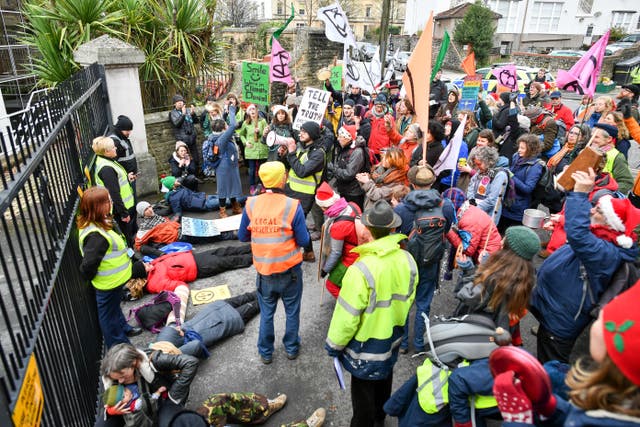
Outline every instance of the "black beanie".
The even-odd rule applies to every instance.
[[[509,105],[510,103],[510,97],[511,93],[509,92],[501,92],[499,96],[502,101],[505,105]]]
[[[316,122],[308,121],[301,125],[301,129],[305,130],[312,140],[317,140],[320,136],[320,127]]]
[[[147,274],[143,261],[137,261],[133,263],[132,268],[132,273],[131,277],[132,279],[136,279],[140,278],[145,279],[147,278]]]
[[[116,130],[125,131],[131,131],[133,128],[133,124],[131,120],[131,119],[124,115],[119,115],[121,116],[118,116],[116,124],[114,126]]]
[[[344,102],[344,105],[347,106],[347,105],[353,107],[355,107],[355,103],[354,100],[350,99],[346,99]]]

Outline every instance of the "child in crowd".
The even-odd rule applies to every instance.
[[[470,258],[463,254],[457,257],[458,266],[463,270],[462,285],[455,296],[461,301],[455,315],[461,315],[473,313],[486,315],[492,319],[497,327],[501,327],[511,333],[513,345],[522,345],[519,327],[519,321],[526,313],[530,295],[535,283],[535,270],[532,260],[540,249],[540,239],[534,231],[524,226],[514,226],[506,230],[502,250],[491,255],[475,270],[473,263]]]
[[[138,384],[133,384],[123,385],[119,384],[110,386],[105,392],[103,396],[103,400],[105,405],[106,413],[110,415],[120,414],[124,411],[130,411],[125,414],[125,426],[139,426],[144,420],[134,414],[138,413],[144,417],[142,409],[145,401],[140,394],[138,388]],[[156,401],[161,397],[162,393],[166,392],[166,387],[162,386],[154,393],[149,395],[149,399]]]

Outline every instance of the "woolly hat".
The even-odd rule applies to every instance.
[[[349,135],[351,140],[353,141],[355,140],[357,135],[356,126],[354,125],[344,125],[338,130],[339,135],[342,130],[346,131]]]
[[[374,104],[387,104],[387,99],[385,95],[386,94],[381,93],[377,95],[374,101]]]
[[[174,104],[179,101],[183,101],[184,102],[185,100],[182,95],[178,94],[177,94],[173,96],[173,102]]]
[[[465,201],[466,199],[465,195],[463,191],[455,187],[450,187],[442,193],[442,198],[448,198],[453,204],[456,211],[457,212]]]
[[[173,176],[168,176],[161,180],[162,188],[162,192],[168,192],[172,190],[173,190],[176,180],[177,179]]]
[[[629,199],[618,199],[608,195],[604,195],[599,200],[597,205],[600,209],[604,217],[608,227],[619,233],[616,237],[614,243],[623,248],[631,248],[633,244],[637,239],[634,229],[640,224],[640,210],[634,207]]]
[[[343,103],[344,107],[345,106],[355,107],[355,101],[351,99],[346,99]]]
[[[618,137],[618,128],[615,126],[609,124],[603,123],[596,123],[592,126],[595,128],[598,128],[603,130],[609,134],[612,138],[617,139]]]
[[[260,166],[258,174],[265,188],[276,188],[280,186],[283,182],[285,174],[285,168],[283,163],[278,161],[269,161],[264,163]]]
[[[505,238],[510,249],[522,258],[531,261],[540,250],[540,240],[537,234],[529,228],[524,226],[513,226],[508,228],[505,233]]]
[[[146,269],[142,260],[141,260],[134,262],[132,265],[132,269],[131,278],[136,279],[147,279],[147,273]]]
[[[425,166],[414,166],[410,168],[407,174],[408,179],[410,183],[416,186],[423,187],[432,185],[436,179],[436,175],[433,169],[429,164]]]
[[[320,127],[318,123],[311,121],[307,121],[301,125],[301,129],[302,129],[309,135],[311,139],[315,141],[316,140],[320,137]]]
[[[288,113],[288,111],[286,107],[278,104],[279,105],[274,105],[272,109],[272,112],[274,116],[280,111],[285,111],[283,112]]]
[[[126,131],[131,131],[133,128],[133,124],[130,118],[124,115],[120,115],[119,117],[118,115],[117,121],[114,126],[115,130]]]
[[[141,218],[142,216],[143,218],[145,210],[151,206],[151,205],[149,202],[145,201],[140,201],[136,206],[136,211]]]
[[[510,101],[510,95],[512,95],[508,92],[503,92],[499,94],[499,98],[501,99],[504,104],[509,105]]]
[[[177,151],[179,147],[184,146],[188,151],[188,147],[186,143],[182,141],[176,141],[175,147],[175,151]]]
[[[623,374],[636,385],[640,387],[640,359],[638,355],[640,351],[640,313],[636,305],[640,299],[640,280],[629,289],[617,296],[604,307],[602,312],[603,328],[603,336],[608,356]]]
[[[418,123],[414,123],[410,125],[409,125],[408,129],[415,135],[418,140],[422,139],[423,135],[422,131]]]
[[[531,120],[527,117],[523,115],[519,114],[518,113],[517,117],[519,128],[526,130],[527,132],[530,130],[531,124]]]
[[[117,404],[117,403],[121,401],[124,395],[124,386],[120,385],[112,385],[107,389],[103,395],[103,401],[105,405],[109,406],[113,406]]]
[[[323,182],[318,188],[316,192],[315,200],[318,205],[322,208],[327,208],[331,206],[340,199],[340,195],[332,189],[330,185],[326,182]]]

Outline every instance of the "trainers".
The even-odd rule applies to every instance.
[[[303,261],[310,262],[314,262],[317,260],[313,251],[309,251],[311,252],[304,252],[303,255]]]
[[[324,408],[319,408],[314,411],[314,412],[306,421],[308,427],[319,427],[323,425],[326,416],[326,412]]]
[[[274,399],[268,399],[268,408],[270,413],[272,414],[280,410],[285,404],[287,400],[287,398],[286,394],[281,394]]]
[[[400,347],[399,352],[401,354],[407,354],[408,352],[408,348]]]
[[[271,358],[267,358],[261,355],[260,354],[260,359],[263,364],[267,365],[272,363],[272,359]]]

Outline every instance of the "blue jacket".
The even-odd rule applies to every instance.
[[[457,159],[456,168],[453,172],[453,177],[454,181],[453,185],[455,186],[460,175],[460,171],[457,169],[457,165],[461,158],[466,160],[468,158],[469,150],[467,145],[465,141],[463,141],[460,148]],[[451,187],[451,183],[452,175],[450,175],[443,177],[440,182],[441,184],[446,186]],[[451,144],[451,142],[448,143]]]
[[[513,173],[513,180],[516,191],[516,199],[512,205],[503,209],[502,216],[517,221],[522,221],[524,210],[529,208],[531,201],[531,196],[534,189],[542,174],[543,170],[541,163],[535,158],[521,158],[517,153],[513,156],[510,169]]]
[[[182,211],[201,211],[206,210],[205,207],[207,196],[204,192],[195,192],[182,186],[180,186],[166,194],[166,198],[174,214],[182,214]]]
[[[538,419],[534,420],[536,426],[555,427],[565,426],[570,427],[636,427],[640,426],[640,419],[604,411],[585,411],[574,406],[556,394],[557,404],[556,410],[552,416],[544,422]],[[518,423],[514,422],[505,422],[502,426],[509,427],[530,427],[531,424]]]
[[[634,244],[632,248],[626,249],[597,237],[590,230],[590,210],[591,206],[586,193],[570,192],[567,197],[565,208],[565,227],[568,243],[562,246],[546,259],[538,271],[537,284],[533,291],[531,299],[531,311],[540,323],[552,334],[562,339],[570,340],[576,338],[592,319],[589,313],[597,302],[610,281],[613,275],[623,261],[632,262],[638,255],[638,247]],[[581,263],[586,271],[587,279],[586,283],[581,277]]]
[[[402,202],[393,209],[402,219],[402,223],[398,231],[399,232],[408,236],[414,227],[414,220],[416,212],[420,209],[431,207],[437,198],[441,198],[440,193],[434,189],[429,190],[413,190],[404,198]],[[444,199],[443,207],[443,214],[447,222],[444,228],[444,233],[448,232],[452,224],[455,220],[455,214],[453,205],[449,199]]]

